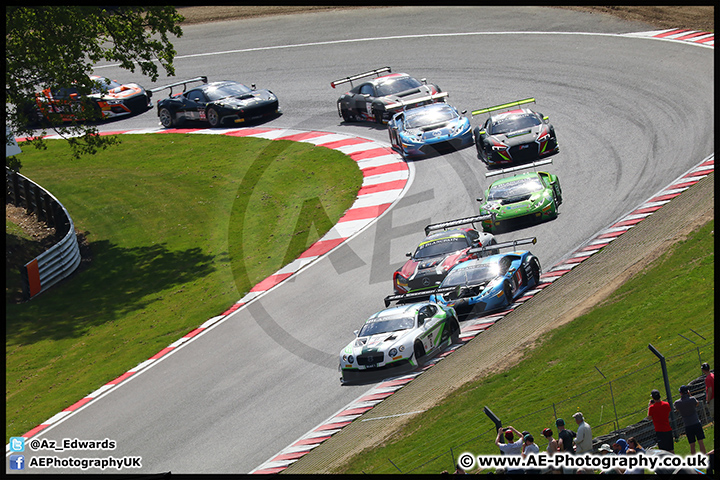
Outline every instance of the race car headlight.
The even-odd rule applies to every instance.
[[[343,361],[344,361],[351,364],[354,362],[354,357],[351,355],[343,355]]]
[[[388,354],[390,358],[395,357],[397,355],[398,351],[396,348],[393,348],[389,350]]]
[[[547,133],[541,136],[536,140],[539,142],[544,142],[550,139],[550,135],[551,134]]]

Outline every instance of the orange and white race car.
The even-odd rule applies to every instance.
[[[83,102],[81,96],[76,87],[68,87],[48,88],[37,94],[35,100],[39,117],[48,118],[54,114],[59,114],[63,122],[80,121],[90,119],[94,116],[85,113],[87,108],[98,108],[103,120],[117,117],[138,114],[146,111],[153,106],[150,99],[152,94],[136,83],[124,84],[99,76],[93,75],[89,78],[97,83],[87,98],[90,102]]]

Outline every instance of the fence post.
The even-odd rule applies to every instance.
[[[618,418],[616,406],[614,398],[614,393],[612,387],[612,381],[609,381],[608,384],[610,388],[611,398],[613,406],[615,418],[615,429],[618,430],[619,428],[619,420]]]
[[[678,439],[677,424],[673,404],[672,396],[671,391],[665,358],[655,347],[648,343],[648,347],[652,353],[656,355],[660,360],[661,367],[664,380],[665,387],[668,399],[671,406],[670,416],[671,426],[673,431],[673,435],[676,441]]]

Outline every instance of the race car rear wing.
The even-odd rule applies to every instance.
[[[437,100],[442,99],[448,96],[450,94],[447,92],[439,92],[439,93],[427,95],[422,97],[413,98],[407,101],[400,98],[394,103],[387,104],[385,107],[386,111],[394,110],[403,108],[403,110],[406,108],[416,106],[425,102],[429,102],[433,103]]]
[[[436,288],[432,290],[427,290],[416,292],[407,293],[405,294],[389,295],[384,298],[384,302],[386,309],[393,302],[400,304],[415,303],[421,300],[429,298],[431,295],[439,293],[447,293],[453,291],[457,287],[444,287],[442,288]]]
[[[528,238],[511,241],[495,244],[479,247],[472,248],[468,250],[468,254],[482,253],[482,252],[490,250],[498,250],[504,248],[511,248],[515,249],[519,245],[532,244],[536,244],[537,240],[535,236]]]
[[[168,85],[147,90],[152,93],[160,91],[167,89],[170,89],[170,93],[169,96],[172,96],[172,91],[173,87],[183,85],[183,92],[186,92],[187,84],[190,83],[197,82],[208,83],[207,75],[198,77],[173,83]]]
[[[462,218],[434,224],[427,225],[425,228],[425,235],[427,236],[431,231],[438,230],[442,230],[462,225],[469,224],[473,224],[473,227],[475,222],[481,222],[487,220],[494,220],[494,214],[489,214],[483,215]]]
[[[355,80],[373,75],[380,76],[381,73],[391,73],[391,67],[383,67],[371,71],[347,77],[331,82],[331,87],[334,88],[338,85],[350,82],[352,88],[352,81]]]
[[[535,98],[528,98],[526,99],[490,107],[472,111],[470,116],[473,116],[494,111],[505,109],[526,104],[531,103],[535,103]]]
[[[547,159],[538,161],[528,164],[512,167],[495,170],[490,171],[485,174],[486,178],[489,177],[503,174],[522,170],[530,168],[535,168],[544,165],[552,163],[552,159]]]

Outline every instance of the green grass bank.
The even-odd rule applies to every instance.
[[[21,173],[49,190],[68,209],[76,227],[88,241],[90,258],[74,275],[30,301],[17,304],[6,301],[6,438],[23,434],[145,360],[212,317],[221,314],[246,294],[253,286],[294,259],[329,230],[352,204],[362,183],[362,174],[353,160],[338,151],[298,142],[192,134],[121,135],[121,146],[73,161],[63,140],[51,140],[47,152],[28,148],[18,157],[22,163]],[[6,300],[20,287],[20,274],[6,270]],[[23,242],[22,233],[6,226],[6,243]]]

